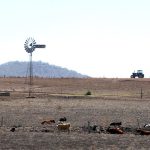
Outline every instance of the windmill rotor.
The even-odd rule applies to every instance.
[[[35,50],[36,46],[35,48],[36,43],[34,39],[32,38],[28,38],[25,42],[24,47],[26,51],[26,52],[31,53]]]

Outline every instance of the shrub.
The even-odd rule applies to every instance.
[[[84,94],[87,95],[92,95],[91,91],[88,91]]]

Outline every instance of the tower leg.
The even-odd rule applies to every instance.
[[[32,53],[30,53],[30,58],[28,59],[30,59],[29,72],[29,94],[28,98],[33,98],[35,97],[31,96],[32,91],[33,79],[33,70],[32,57]]]

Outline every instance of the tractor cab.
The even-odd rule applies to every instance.
[[[138,75],[139,74],[143,74],[143,70],[137,70]]]

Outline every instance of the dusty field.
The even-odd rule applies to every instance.
[[[44,79],[38,78],[34,79],[34,84],[32,88],[33,93],[32,94],[36,98],[26,98],[28,95],[28,85],[25,78],[0,78],[0,91],[10,91],[10,96],[0,96],[0,149],[34,149],[32,150],[45,149],[56,150],[63,149],[86,150],[109,149],[150,149],[150,135],[148,136],[139,135],[134,129],[141,127],[145,124],[150,123],[150,79],[83,79]],[[89,120],[92,126],[95,124],[107,128],[111,122],[121,121],[123,127],[133,129],[134,132],[125,132],[125,134],[120,135],[103,132],[99,133],[89,133],[82,128],[87,126]],[[57,123],[58,119],[65,116],[71,124],[71,132],[59,132],[56,127],[56,125],[41,125],[41,122],[46,119],[55,119]],[[91,91],[92,95],[90,96],[85,96],[86,91]],[[15,132],[10,131],[11,127],[15,127]],[[141,100],[141,87],[142,89],[143,96]]]

